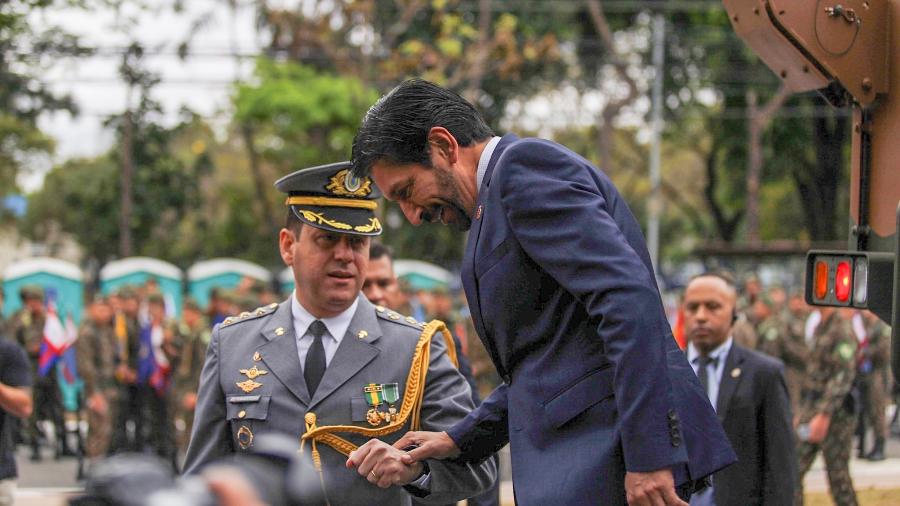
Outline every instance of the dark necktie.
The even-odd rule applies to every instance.
[[[698,358],[699,364],[698,370],[697,372],[699,380],[708,398],[709,395],[709,387],[708,366],[712,364],[714,368],[717,363],[717,359],[709,357],[702,356]]]
[[[319,320],[315,320],[310,326],[308,331],[314,336],[313,342],[307,352],[304,369],[304,376],[310,397],[313,396],[324,374],[326,367],[326,357],[322,337],[326,330],[324,323]]]

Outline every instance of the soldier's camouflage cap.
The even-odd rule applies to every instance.
[[[276,181],[275,186],[278,190],[287,194],[286,204],[300,221],[318,228],[335,232],[360,235],[374,236],[382,234],[382,226],[375,212],[378,206],[377,199],[381,197],[381,192],[369,177],[357,178],[350,173],[350,161],[346,161],[299,170]]]

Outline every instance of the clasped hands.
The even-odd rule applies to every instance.
[[[406,485],[416,480],[422,475],[425,468],[422,461],[429,458],[439,459],[452,457],[458,454],[458,450],[450,437],[444,432],[414,432],[409,432],[392,445],[376,439],[372,439],[351,453],[346,463],[347,469],[354,469],[371,483],[381,488]],[[403,450],[411,447],[416,447],[409,451]]]

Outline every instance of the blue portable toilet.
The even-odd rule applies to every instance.
[[[295,282],[293,270],[289,267],[287,267],[281,271],[278,276],[279,285],[281,290],[281,294],[286,297],[292,293],[295,288]]]
[[[82,317],[84,297],[83,273],[81,269],[74,264],[58,259],[46,257],[35,257],[12,263],[3,271],[3,287],[4,297],[3,316],[8,318],[23,306],[18,292],[23,286],[30,285],[41,286],[44,290],[46,299],[54,298],[58,313],[62,318],[69,317],[78,325]]]
[[[45,296],[45,304],[51,300],[55,302],[57,314],[64,322],[70,319],[76,326],[82,319],[84,296],[83,273],[78,266],[62,260],[45,257],[36,257],[12,263],[3,271],[3,284],[4,300],[3,315],[9,317],[23,306],[19,292],[25,285],[36,285],[43,288]],[[79,399],[83,383],[74,373],[74,354],[65,353],[63,357],[71,357],[71,363],[64,358],[59,361],[55,371],[62,398],[64,408],[70,412],[80,408]]]
[[[210,299],[210,291],[214,288],[232,289],[236,287],[245,276],[269,284],[272,280],[272,273],[267,269],[255,263],[233,258],[220,258],[199,262],[190,267],[187,273],[189,286],[188,291],[189,295],[195,299],[201,307],[207,307]]]
[[[395,275],[400,279],[405,279],[413,290],[424,290],[429,291],[440,287],[445,288],[449,288],[454,278],[453,274],[449,271],[431,263],[415,260],[398,259],[394,261],[394,267]]]
[[[158,259],[147,257],[130,257],[107,263],[100,271],[100,290],[106,296],[124,285],[141,286],[150,278],[156,279],[165,300],[167,312],[170,317],[180,317],[183,300],[182,280],[184,275],[179,268],[172,264]]]

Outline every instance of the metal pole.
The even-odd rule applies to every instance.
[[[654,41],[652,60],[655,71],[655,76],[652,88],[652,118],[651,122],[652,138],[650,157],[650,174],[651,190],[648,202],[648,228],[647,232],[648,248],[655,272],[659,273],[659,226],[662,204],[660,191],[661,185],[660,165],[661,161],[661,136],[663,125],[663,102],[664,56],[665,20],[663,14],[656,14],[653,23]]]

